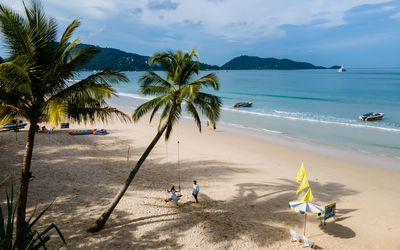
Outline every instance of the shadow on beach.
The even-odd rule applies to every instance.
[[[40,222],[41,229],[53,222],[59,226],[67,240],[70,248],[110,249],[117,248],[178,248],[184,246],[179,239],[188,231],[195,242],[207,241],[217,248],[231,248],[240,240],[253,242],[259,247],[265,248],[285,239],[289,239],[288,228],[301,228],[303,224],[303,217],[288,209],[288,201],[297,199],[294,193],[298,186],[294,181],[280,178],[278,183],[238,183],[230,200],[218,200],[201,192],[199,197],[201,204],[194,204],[189,197],[183,199],[180,207],[176,208],[164,203],[165,195],[164,188],[177,180],[176,164],[166,162],[162,149],[157,152],[152,152],[102,231],[93,235],[84,232],[105,209],[123,184],[131,168],[145,148],[135,148],[131,155],[131,161],[127,164],[126,147],[134,142],[111,136],[90,136],[74,137],[67,135],[65,131],[55,131],[54,134],[37,134],[32,163],[32,169],[35,180],[30,184],[29,203],[29,214],[37,204],[39,212],[56,197],[56,201]],[[198,161],[181,161],[179,170],[187,183],[195,177],[207,179],[209,183],[229,181],[231,176],[244,172],[248,173],[252,170],[240,167],[231,162]],[[0,136],[0,161],[9,163],[1,165],[0,180],[11,172],[18,178],[24,152],[26,133],[20,133],[18,141],[12,136],[6,136],[4,132]],[[356,191],[348,189],[343,185],[331,182],[323,185],[310,181],[311,186],[321,202],[327,203],[339,200],[341,196],[354,195]],[[329,223],[322,231],[335,237],[350,238],[355,236],[354,231],[337,223]],[[62,244],[53,239],[50,247],[56,247]],[[0,192],[1,202],[5,202],[3,186]],[[352,211],[338,210],[346,214]]]

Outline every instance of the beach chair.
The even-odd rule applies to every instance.
[[[69,128],[69,123],[61,123],[61,128]]]
[[[307,238],[309,237],[304,236],[301,236],[301,241],[302,239],[303,243],[302,247],[308,247],[309,249],[314,248],[315,244],[316,243],[311,241]]]
[[[324,220],[323,224],[326,225],[326,220],[329,218],[334,217],[336,220],[336,202],[325,206],[324,209],[324,216],[323,220]],[[322,217],[320,219],[321,221],[321,225],[322,223]]]
[[[297,242],[297,246],[299,245],[301,238],[302,237],[298,235],[297,232],[291,229],[290,228],[291,240],[291,241],[295,241]]]

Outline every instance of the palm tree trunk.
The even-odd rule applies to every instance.
[[[91,227],[87,229],[87,233],[88,232],[92,233],[100,231],[105,225],[109,217],[125,193],[141,166],[164,132],[167,126],[167,124],[165,124],[159,131],[145,151],[130,173],[123,187],[119,192],[115,198],[111,205],[96,221]]]
[[[16,239],[18,247],[18,243],[22,240],[23,230],[25,226],[26,209],[28,192],[29,180],[29,175],[31,163],[33,149],[37,123],[31,123],[29,129],[28,137],[27,139],[24,158],[20,183],[20,188],[18,200],[17,215],[16,233],[17,239]]]

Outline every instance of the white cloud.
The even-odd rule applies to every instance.
[[[97,36],[106,31],[107,27],[107,25],[103,24],[99,29],[95,31],[90,33],[89,36],[91,38],[93,38]]]
[[[256,38],[271,36],[285,36],[284,32],[279,26],[286,25],[299,25],[314,24],[321,28],[335,27],[346,23],[343,19],[345,12],[359,5],[385,3],[391,0],[348,0],[344,1],[320,0],[308,0],[304,1],[294,0],[283,0],[279,1],[265,0],[224,0],[145,0],[47,0],[43,2],[50,15],[64,22],[80,17],[85,23],[98,21],[127,22],[131,21],[138,25],[152,26],[173,29],[179,24],[188,25],[195,24],[198,29],[205,34],[222,37],[228,40],[245,40],[249,37]],[[392,10],[389,5],[383,10]],[[13,2],[12,6],[20,8]],[[134,12],[135,18],[131,18]]]
[[[400,18],[400,12],[399,12],[395,14],[391,16],[389,17],[391,18]]]
[[[164,19],[155,18],[155,12],[146,10],[142,12],[142,22],[149,25],[162,26],[171,26],[189,20],[194,23],[201,23],[205,31],[211,34],[225,37],[228,39],[240,38],[244,39],[249,36],[256,37],[262,37],[274,35],[283,35],[283,31],[278,28],[282,25],[301,25],[310,24],[318,20],[320,27],[332,27],[344,24],[343,17],[346,11],[354,7],[365,4],[374,4],[386,2],[390,0],[349,0],[345,1],[317,0],[300,1],[296,0],[271,1],[259,0],[246,1],[240,0],[219,1],[199,0],[192,1],[186,0],[180,0],[176,11],[165,11],[161,10],[157,12],[162,14]]]

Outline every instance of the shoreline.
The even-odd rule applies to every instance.
[[[400,172],[400,157],[397,156],[384,154],[376,152],[366,151],[352,147],[343,145],[338,145],[331,142],[321,143],[321,142],[306,138],[301,138],[278,131],[271,131],[266,129],[262,129],[247,127],[237,124],[227,123],[220,120],[217,124],[217,129],[220,128],[229,132],[263,140],[265,142],[284,146],[296,149],[304,150],[322,155],[339,158],[343,160],[351,161],[357,163],[364,164],[368,167],[382,168],[398,172]],[[188,125],[195,126],[194,122],[192,118],[183,116],[181,121]],[[132,115],[133,110],[129,112],[121,106],[116,105],[122,107],[122,111],[129,115]],[[203,129],[207,129],[205,124],[207,120],[202,120]],[[154,118],[158,118],[157,114]]]
[[[313,147],[305,144],[316,144],[315,149],[322,153],[333,155],[329,152],[333,151],[341,155],[346,155],[345,159],[353,159],[349,152],[354,151],[359,161],[368,164],[373,164],[392,169],[400,170],[396,161],[400,161],[400,151],[395,147],[397,144],[395,140],[400,134],[397,130],[389,129],[384,127],[380,128],[370,124],[346,124],[331,122],[292,118],[282,117],[277,117],[269,115],[253,117],[253,113],[246,110],[232,110],[229,108],[223,108],[222,119],[218,122],[222,126],[232,127],[232,131],[242,133],[246,130],[245,134],[254,135],[262,137],[275,137],[276,134],[282,137],[289,137],[288,141],[296,141],[302,148],[308,148]],[[148,97],[141,97],[136,94],[127,94],[124,92],[117,98],[113,99],[110,103],[116,104],[121,110],[131,109],[133,113],[134,108],[150,98]],[[367,136],[372,128],[371,139],[363,139],[367,137],[360,137],[360,133]],[[321,150],[320,146],[327,147],[327,150]],[[386,139],[390,140],[388,144],[384,144]],[[355,133],[355,137],[346,137]],[[244,122],[249,118],[251,122]],[[285,145],[292,144],[286,142]],[[268,126],[262,124],[269,124]]]
[[[230,132],[264,140],[269,143],[271,143],[304,150],[314,153],[333,157],[337,157],[341,159],[355,162],[365,164],[369,166],[378,167],[378,166],[382,168],[396,171],[400,171],[400,158],[396,156],[383,154],[375,152],[365,151],[351,147],[336,144],[328,142],[324,143],[318,142],[312,139],[300,138],[277,131],[261,131],[258,129],[246,127],[243,130],[241,127],[230,124],[223,123],[218,125]],[[190,123],[189,119],[185,117],[185,122]]]

